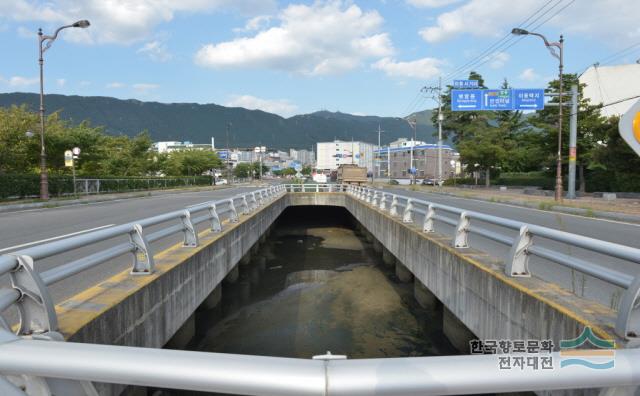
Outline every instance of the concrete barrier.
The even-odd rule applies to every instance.
[[[68,341],[159,348],[163,347],[180,330],[175,341],[176,346],[186,345],[191,333],[189,322],[197,308],[210,297],[225,277],[238,271],[239,262],[286,207],[285,197],[280,197],[250,214],[241,216],[239,222],[225,224],[221,233],[214,233],[207,230],[200,233],[200,246],[196,248],[184,248],[179,244],[155,256],[157,270],[149,276],[131,276],[128,269],[56,306],[60,331]],[[95,384],[101,395],[117,395],[124,389],[122,385]]]

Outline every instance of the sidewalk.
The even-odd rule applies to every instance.
[[[244,183],[240,184],[211,186],[201,186],[173,189],[138,191],[108,194],[83,195],[76,198],[69,197],[59,198],[52,198],[46,202],[37,200],[20,200],[0,202],[0,213],[12,212],[24,210],[44,208],[52,208],[66,206],[79,205],[110,201],[125,199],[138,198],[162,195],[171,194],[177,194],[187,192],[208,191],[224,189],[242,185],[250,185],[250,183]]]
[[[558,203],[551,197],[543,196],[525,195],[522,189],[513,189],[504,191],[489,189],[473,189],[453,187],[413,186],[390,186],[385,187],[403,188],[458,197],[519,206],[548,211],[572,214],[588,217],[635,223],[640,223],[640,199],[628,199],[618,198],[614,200],[605,200],[601,198],[587,197],[580,197],[574,200],[565,199]]]

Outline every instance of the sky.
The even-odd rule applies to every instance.
[[[558,61],[549,54],[538,36],[516,37],[508,34],[516,25],[546,35],[551,42],[564,35],[565,73],[581,73],[596,61],[603,65],[632,63],[640,58],[640,0],[328,0],[287,2],[275,0],[0,0],[0,92],[38,92],[37,30],[40,26],[47,35],[59,27],[85,18],[91,22],[89,29],[66,28],[45,54],[45,92],[70,95],[106,96],[147,101],[212,103],[263,110],[287,117],[321,110],[338,111],[352,114],[403,117],[409,113],[434,107],[434,101],[420,89],[437,85],[440,77],[446,85],[454,79],[464,79],[472,69],[482,74],[488,87],[498,87],[505,77],[514,88],[541,88],[557,74]]]

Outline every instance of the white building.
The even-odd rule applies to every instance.
[[[412,141],[411,139],[405,138],[400,138],[396,140],[389,143],[389,147],[392,148],[401,148],[406,147],[410,148],[413,144],[414,148],[416,146],[420,146],[427,145],[427,143],[423,141],[417,141],[419,140]]]
[[[189,141],[182,142],[178,141],[162,141],[153,143],[153,149],[159,153],[167,153],[175,151],[192,150],[213,150],[213,144],[195,144]]]
[[[357,141],[341,141],[337,140],[332,142],[323,142],[317,143],[317,160],[316,169],[328,171],[335,170],[342,164],[354,164],[359,166],[366,167],[369,172],[373,172],[374,166],[373,156],[374,144]]]
[[[607,105],[607,104],[620,101],[620,103],[613,104],[602,108],[601,114],[606,117],[623,114],[635,103],[639,100],[638,98],[628,99],[636,96],[640,93],[640,64],[629,64],[627,65],[605,66],[592,66],[585,71],[579,78],[580,83],[586,84],[583,90],[584,97],[590,99],[590,104],[595,105],[602,104]]]
[[[290,159],[297,161],[305,165],[315,165],[315,154],[313,151],[302,149],[303,150],[290,149],[289,152]]]

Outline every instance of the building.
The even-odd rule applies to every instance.
[[[594,65],[588,68],[579,78],[580,83],[585,85],[583,92],[583,97],[589,99],[592,105],[604,104],[606,106],[601,109],[601,114],[606,117],[624,114],[632,105],[638,101],[636,97],[640,92],[640,64],[626,64],[628,65],[605,66]]]
[[[387,178],[400,179],[410,179],[411,177],[409,170],[411,166],[411,146],[409,141],[409,146],[393,147],[383,147],[375,153],[380,156],[376,160],[376,166],[375,177]],[[413,151],[414,165],[417,179],[438,179],[438,144],[422,144],[414,146]],[[459,173],[459,154],[448,145],[442,145],[442,178],[447,179]],[[380,170],[378,174],[377,167],[378,162],[380,165]],[[390,154],[390,164],[387,162]],[[389,168],[391,173],[390,177],[388,174]]]
[[[421,141],[404,138],[400,138],[396,140],[389,143],[389,147],[394,148],[411,147],[412,145],[417,146],[426,145],[427,143],[423,141]]]
[[[370,143],[357,141],[343,141],[338,140],[331,142],[321,142],[317,143],[317,160],[316,169],[323,171],[331,171],[336,170],[341,164],[353,164],[367,168],[368,172],[373,172],[374,168],[373,154],[374,150],[374,145]]]
[[[192,150],[213,150],[213,144],[195,144],[189,141],[182,142],[178,141],[162,141],[153,143],[153,149],[159,153],[167,153],[175,151]]]
[[[311,166],[315,165],[315,154],[313,151],[302,149],[303,150],[289,149],[289,155],[290,159],[298,162],[304,165],[309,165]]]

